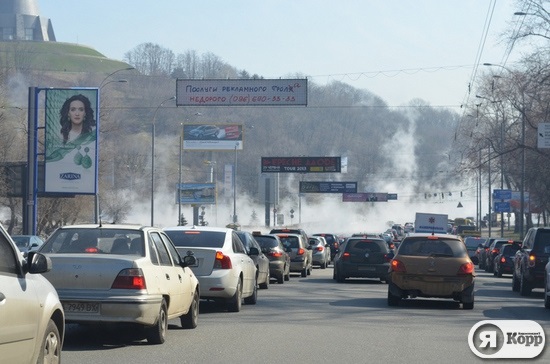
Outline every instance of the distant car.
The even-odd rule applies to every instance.
[[[279,237],[273,234],[263,235],[259,233],[253,232],[255,239],[261,247],[262,252],[269,258],[270,277],[276,279],[278,284],[282,284],[290,279],[290,257],[288,253],[279,238]]]
[[[243,300],[247,304],[257,304],[257,269],[253,260],[249,255],[259,255],[257,247],[250,247],[248,254],[238,234],[233,229],[202,226],[176,226],[163,229],[170,237],[181,254],[191,253],[197,260],[196,264],[191,267],[198,279],[201,287],[201,298],[225,302],[228,312],[240,312]]]
[[[513,241],[515,242],[505,244],[503,245],[494,260],[494,267],[493,272],[494,276],[501,277],[505,274],[513,274],[514,262],[514,258],[518,250],[521,249],[521,241]]]
[[[270,281],[270,271],[269,264],[270,262],[267,256],[262,252],[261,247],[250,232],[240,230],[235,232],[237,233],[244,245],[248,255],[251,257],[255,264],[257,269],[257,281],[259,288],[263,289],[267,289]],[[250,248],[253,247],[258,250],[258,254],[250,254]]]
[[[485,242],[483,243],[482,247],[476,250],[476,256],[478,259],[478,267],[485,270],[486,269],[487,253],[489,251],[489,247],[495,239],[498,239],[495,237],[488,237],[490,238],[486,238]]]
[[[295,234],[277,233],[277,234],[286,250],[289,252],[290,258],[290,271],[300,273],[304,278],[311,274],[312,268],[312,249],[307,240],[305,240],[301,234]]]
[[[463,309],[473,309],[474,301],[475,269],[464,244],[458,236],[442,234],[424,234],[416,233],[405,237],[390,264],[388,295],[387,302],[389,306],[397,306],[402,299],[418,297],[450,298],[462,303]]]
[[[298,228],[275,228],[270,231],[270,234],[298,234],[302,236],[303,240],[307,243],[308,239],[308,235],[305,231],[304,229]]]
[[[165,342],[168,326],[168,320],[179,318],[182,327],[191,329],[197,326],[199,298],[200,293],[198,281],[189,266],[196,263],[194,256],[185,256],[181,258],[168,236],[160,229],[146,226],[117,224],[101,225],[86,224],[88,225],[70,225],[59,228],[50,236],[39,251],[52,260],[52,269],[44,275],[56,288],[64,308],[67,322],[83,324],[134,324],[144,328],[147,341],[152,344],[161,344]]]
[[[27,259],[23,258],[18,249],[9,237],[3,226],[0,225],[0,359],[3,363],[60,363],[65,331],[64,311],[55,288],[39,273],[44,273],[52,268],[52,261],[42,254],[35,252],[30,252]]]
[[[535,227],[528,230],[523,241],[522,248],[516,254],[514,258],[514,269],[512,281],[512,287],[513,291],[519,291],[521,296],[529,296],[533,288],[545,288],[545,268],[550,259],[550,227]]]
[[[464,238],[464,242],[468,251],[470,258],[474,264],[478,264],[478,258],[476,253],[479,246],[484,244],[486,239],[476,236],[468,236]]]
[[[42,246],[44,242],[39,236],[33,235],[12,235],[12,238],[21,252],[25,258],[29,252],[34,251],[38,251],[41,246]]]
[[[220,128],[214,125],[202,125],[189,131],[189,135],[195,139],[217,139],[219,134],[220,134]]]
[[[545,266],[544,291],[544,304],[545,308],[550,309],[550,262]],[[550,248],[545,250],[549,251],[548,252],[550,255]]]
[[[333,261],[334,257],[338,252],[339,248],[339,239],[338,235],[331,233],[318,233],[311,235],[314,236],[319,236],[324,237],[326,241],[330,246],[330,250],[331,256],[330,260]]]
[[[412,222],[408,222],[404,224],[404,231],[406,234],[415,232],[414,231],[414,224]]]
[[[334,260],[333,279],[340,283],[351,277],[364,278],[376,278],[383,282],[387,282],[388,278],[389,263],[394,254],[388,247],[387,243],[382,238],[358,237],[349,237],[342,245],[339,252]]]
[[[310,236],[309,239],[309,244],[312,249],[312,265],[319,265],[321,269],[326,269],[330,262],[330,258],[331,254],[330,250],[330,246],[323,237],[319,236]]]
[[[509,240],[500,238],[495,238],[497,239],[494,239],[486,253],[486,257],[485,270],[487,272],[492,273],[494,268],[494,261],[496,257],[499,254],[501,247],[505,244],[514,242]]]

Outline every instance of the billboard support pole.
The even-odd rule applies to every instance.
[[[37,110],[36,106],[37,100],[37,89],[34,87],[29,87],[28,100],[28,142],[26,174],[26,185],[24,203],[23,209],[24,213],[23,220],[23,234],[28,235],[36,235],[37,198],[37,118]]]

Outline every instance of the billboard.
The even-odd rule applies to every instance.
[[[299,186],[299,192],[302,193],[357,193],[357,182],[312,182],[300,181]]]
[[[243,150],[243,126],[234,124],[230,125],[226,124],[183,124],[183,150]]]
[[[307,106],[307,79],[176,79],[176,102],[177,106],[292,106]]]
[[[341,173],[341,157],[261,157],[261,172],[264,173]]]
[[[181,204],[216,204],[216,191],[214,183],[184,183],[182,184],[176,184],[176,189],[177,193],[179,187],[179,195]],[[178,203],[178,193],[176,194],[176,203]]]
[[[62,89],[51,88],[46,89],[45,102],[45,169],[44,174],[45,182],[44,193],[79,194],[95,194],[97,190],[98,158],[99,102],[99,95],[98,88],[70,88]]]

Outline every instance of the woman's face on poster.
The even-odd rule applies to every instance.
[[[70,103],[68,114],[69,118],[70,119],[72,124],[82,124],[85,118],[85,107],[83,102],[78,100],[75,100]]]

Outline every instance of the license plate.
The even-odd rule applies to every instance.
[[[63,302],[63,307],[65,312],[89,313],[99,313],[100,304],[98,303],[80,302]]]

